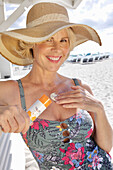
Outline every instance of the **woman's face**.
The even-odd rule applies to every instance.
[[[53,36],[47,40],[43,42],[38,44],[38,43],[33,47],[34,61],[36,63],[42,68],[47,70],[50,71],[57,71],[62,64],[66,59],[68,54],[69,54],[69,48],[70,44],[69,43],[69,39],[68,34],[66,30],[61,30]]]

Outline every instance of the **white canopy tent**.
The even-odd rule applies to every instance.
[[[67,8],[76,9],[82,0],[53,0],[55,1],[51,0],[0,0],[0,17],[1,15],[0,20],[0,32],[7,30],[20,16],[24,13],[29,6],[39,2],[53,2],[58,3],[67,7]],[[7,3],[18,4],[19,6],[7,19],[6,21],[5,19],[5,11],[4,13],[5,9],[4,11],[5,5]]]

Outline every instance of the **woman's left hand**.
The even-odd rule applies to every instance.
[[[72,89],[73,90],[65,93],[61,93],[57,95],[59,96],[55,97],[56,101],[56,103],[61,105],[65,108],[78,108],[89,111],[89,112],[93,112],[97,113],[101,108],[102,110],[102,106],[101,102],[100,102],[96,99],[95,99],[93,95],[92,95],[86,90],[80,86],[73,86],[71,87]]]

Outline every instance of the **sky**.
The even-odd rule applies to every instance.
[[[100,47],[97,43],[90,41],[87,42],[80,45],[74,49],[74,52],[79,53],[86,53],[90,52],[94,53],[101,52],[109,52],[113,53],[113,0],[82,0],[82,1],[79,6],[75,9],[68,9],[70,20],[71,22],[89,25],[90,26],[94,28],[98,33],[100,36],[102,43],[102,47]],[[24,14],[9,28],[12,29],[24,28],[26,24],[26,20],[25,20],[29,7]],[[6,4],[6,19],[18,6],[13,4]]]

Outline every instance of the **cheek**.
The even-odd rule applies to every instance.
[[[41,55],[43,54],[44,50],[44,48],[42,46],[38,45],[39,46],[35,46],[33,53],[34,53],[35,58],[37,58]]]
[[[45,46],[42,44],[36,44],[34,48],[34,51],[39,52],[44,51]]]
[[[67,57],[68,53],[69,55],[70,49],[69,47],[65,47],[64,49],[64,53]]]

